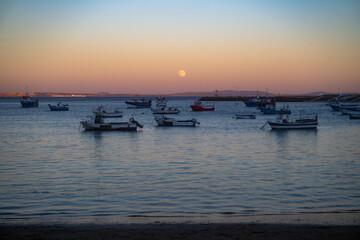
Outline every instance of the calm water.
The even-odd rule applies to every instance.
[[[59,218],[122,217],[142,215],[151,216],[206,216],[216,214],[260,214],[335,212],[360,212],[360,120],[353,120],[332,111],[323,103],[288,103],[295,117],[301,111],[319,114],[319,130],[271,131],[268,126],[260,130],[266,120],[276,118],[258,113],[255,120],[233,119],[234,114],[245,110],[256,111],[245,107],[242,102],[216,102],[216,112],[191,112],[189,106],[194,99],[169,99],[168,105],[179,108],[181,112],[176,118],[195,118],[202,124],[195,128],[157,128],[150,109],[125,109],[124,98],[75,98],[61,99],[71,107],[69,112],[49,112],[47,104],[55,104],[59,99],[40,98],[40,108],[22,109],[17,98],[0,100],[0,194],[0,221],[15,219]],[[99,104],[109,108],[122,107],[126,121],[132,116],[145,127],[140,132],[84,132],[79,127],[80,120],[85,119]]]

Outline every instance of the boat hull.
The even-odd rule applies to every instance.
[[[158,126],[165,127],[194,127],[198,124],[201,124],[195,120],[196,119],[188,120],[177,120],[172,118],[160,117],[156,117],[155,120],[157,122]]]
[[[125,101],[125,104],[126,102],[128,108],[151,108],[151,101],[149,102],[137,102],[129,101]]]
[[[191,109],[194,111],[214,111],[215,109],[215,107],[208,107],[193,105],[191,105]]]
[[[87,121],[81,121],[81,123],[83,127],[86,131],[137,131],[137,124],[133,123],[125,123],[127,122],[121,123],[102,123],[100,124],[90,123]]]
[[[160,109],[162,108],[156,109],[151,109],[154,115],[155,114],[177,114],[181,112],[177,109],[170,107],[167,109]]]
[[[254,119],[257,117],[253,114],[237,114],[235,115],[236,119]]]
[[[118,118],[123,116],[123,114],[121,113],[107,113],[97,112],[93,112],[98,115],[99,115],[103,118]]]
[[[296,123],[282,123],[268,122],[268,123],[273,130],[281,130],[298,129],[317,129],[318,123],[319,122],[314,122]]]
[[[69,111],[69,107],[66,106],[62,107],[54,106],[49,105],[50,112],[51,111]]]
[[[258,107],[258,106],[257,102],[249,101],[243,101],[247,108],[248,107]]]
[[[25,108],[39,107],[39,101],[37,100],[33,100],[35,101],[20,101],[22,107]]]
[[[181,112],[177,110],[178,111],[170,111],[164,110],[166,111],[157,110],[153,110],[153,114],[177,114]]]

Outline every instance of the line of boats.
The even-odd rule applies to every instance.
[[[275,99],[271,98],[257,97],[244,102],[247,107],[258,107],[263,114],[276,114],[280,116],[273,121],[267,121],[262,128],[268,124],[273,130],[290,129],[316,129],[318,125],[318,116],[308,117],[300,117],[291,121],[288,116],[291,112],[288,106],[277,109]],[[128,108],[150,108],[153,114],[162,116],[155,116],[154,119],[158,126],[170,127],[170,126],[193,127],[201,124],[195,118],[189,119],[178,119],[164,116],[168,114],[178,114],[181,112],[176,108],[167,106],[167,100],[163,97],[157,97],[155,107],[151,109],[152,100],[140,99],[127,100],[125,102]],[[94,114],[90,119],[79,122],[85,130],[95,130],[106,131],[110,130],[121,131],[135,131],[143,126],[132,118],[125,122],[104,121],[107,118],[119,118],[123,116],[123,112],[118,108],[112,111],[106,110],[104,106],[100,106],[92,113]],[[333,102],[328,105],[335,111],[341,111],[342,114],[349,115],[351,119],[360,119],[360,106],[356,103],[350,103]],[[193,111],[215,111],[215,104],[203,104],[201,101],[197,100],[190,106]],[[34,107],[38,107],[39,103],[38,99],[33,99],[28,94],[19,101],[24,108]],[[69,105],[59,102],[55,105],[48,104],[50,111],[69,111]],[[241,113],[235,115],[235,119],[256,119],[255,113]]]

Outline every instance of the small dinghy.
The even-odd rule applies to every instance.
[[[158,126],[173,126],[190,127],[194,127],[198,124],[199,125],[201,124],[195,119],[194,118],[190,120],[179,120],[172,118],[170,118],[163,116],[159,117],[155,117],[155,121],[157,122]]]
[[[104,131],[137,131],[137,127],[141,128],[144,127],[132,118],[130,118],[128,122],[105,122],[103,121],[103,117],[101,115],[95,114],[95,116],[89,120],[85,120],[80,122],[83,127],[85,130]]]
[[[117,107],[114,111],[110,112],[106,111],[104,107],[105,106],[99,106],[96,111],[92,112],[95,114],[100,115],[104,118],[115,118],[122,117],[123,114]]]
[[[256,117],[256,115],[254,114],[235,114],[235,118],[238,119],[255,119]]]
[[[68,104],[64,104],[60,102],[59,102],[55,105],[48,104],[50,111],[69,111],[69,107]]]

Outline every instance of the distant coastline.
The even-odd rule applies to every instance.
[[[33,92],[28,94],[32,97],[52,97],[56,98],[67,97],[112,97],[140,97],[154,98],[158,96],[171,97],[196,97],[203,101],[244,101],[249,99],[249,97],[253,97],[257,95],[261,96],[265,96],[274,97],[277,102],[293,102],[316,101],[327,101],[335,98],[340,95],[338,94],[321,92],[317,92],[304,94],[291,94],[277,95],[270,93],[265,92],[249,91],[241,91],[223,90],[225,91],[201,92],[186,92],[182,93],[162,94],[125,94],[97,93],[65,93],[43,92]],[[25,93],[0,93],[0,98],[9,97],[21,97],[25,95]],[[360,94],[353,93],[351,97],[346,101],[352,101],[360,98]]]

